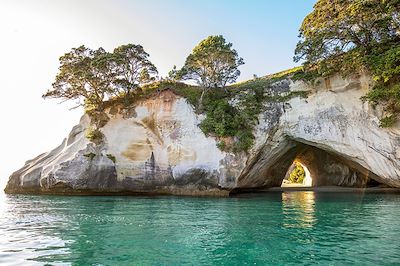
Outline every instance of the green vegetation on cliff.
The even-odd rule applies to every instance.
[[[184,66],[179,71],[175,71],[175,67],[170,73],[171,78],[179,80],[194,80],[203,89],[199,99],[199,108],[202,108],[202,102],[206,92],[211,89],[224,88],[228,84],[236,81],[240,74],[238,67],[244,64],[243,59],[238,54],[236,50],[232,48],[232,43],[227,43],[225,39],[222,35],[217,36],[210,36],[203,40],[196,46],[194,48],[192,52],[186,59]]]
[[[91,117],[91,126],[86,133],[87,138],[97,144],[103,143],[103,135],[100,130],[108,121],[110,117],[103,111],[117,105],[122,105],[126,108],[134,106],[136,102],[154,96],[161,91],[168,89],[185,98],[192,105],[198,114],[205,114],[204,118],[199,126],[205,134],[213,136],[219,139],[218,145],[222,150],[236,152],[248,151],[254,143],[253,131],[266,102],[284,102],[294,97],[307,95],[303,92],[286,92],[282,93],[270,91],[273,83],[289,76],[302,75],[302,68],[297,68],[260,78],[228,86],[226,85],[236,81],[240,73],[238,67],[243,64],[243,60],[233,48],[231,43],[227,43],[223,36],[210,36],[198,44],[187,58],[183,68],[177,71],[175,66],[168,79],[160,79],[156,82],[154,77],[157,73],[157,69],[148,59],[149,55],[144,50],[142,46],[130,44],[118,47],[111,53],[107,52],[102,48],[92,50],[83,46],[73,49],[60,58],[60,68],[52,87],[43,97],[48,98],[60,98],[64,100],[83,100],[83,105],[87,114]],[[194,86],[180,82],[180,80],[195,80],[199,86]]]
[[[304,91],[271,94],[268,90],[272,84],[280,80],[287,79],[302,70],[299,68],[295,68],[284,72],[239,83],[223,88],[216,88],[205,93],[200,109],[199,99],[204,90],[200,87],[170,80],[157,81],[143,86],[128,96],[124,95],[119,97],[114,97],[103,104],[107,107],[111,107],[117,104],[121,104],[127,107],[134,105],[137,101],[146,99],[155,96],[163,90],[170,90],[186,99],[193,107],[198,114],[204,114],[205,117],[199,126],[205,134],[213,136],[219,139],[218,145],[221,150],[236,152],[248,151],[252,146],[254,142],[253,128],[258,124],[258,116],[264,109],[264,104],[270,102],[285,102],[294,97],[306,97],[308,92]]]
[[[298,44],[295,53],[295,61],[305,60],[304,68],[311,78],[317,75],[328,76],[337,73],[344,75],[352,74],[358,71],[367,71],[372,75],[375,81],[375,87],[363,98],[374,105],[380,104],[384,107],[385,115],[381,122],[381,126],[390,126],[399,118],[400,112],[400,0],[319,0],[315,5],[313,10],[304,20],[300,29],[301,40]]]
[[[311,81],[321,76],[328,76],[338,72],[344,75],[365,71],[372,73],[376,85],[363,99],[374,105],[383,105],[385,113],[381,123],[383,127],[391,126],[400,117],[400,0],[319,0],[315,5],[313,10],[304,20],[300,29],[300,39],[295,52],[295,61],[303,61],[303,66],[267,76],[231,85],[240,75],[239,67],[244,64],[243,60],[222,35],[210,36],[200,42],[187,57],[184,66],[178,71],[175,66],[167,79],[154,80],[158,69],[148,60],[149,56],[140,45],[128,44],[115,48],[113,52],[107,52],[102,48],[92,50],[83,46],[73,49],[60,58],[60,68],[52,87],[43,97],[82,100],[86,111],[91,117],[92,127],[87,133],[87,138],[96,143],[101,143],[103,137],[100,129],[110,120],[103,110],[121,104],[128,108],[140,100],[150,97],[163,90],[168,89],[185,98],[194,108],[197,113],[206,115],[199,126],[204,133],[218,138],[220,149],[236,152],[248,151],[254,143],[254,128],[267,102],[285,102],[294,97],[306,97],[308,92],[273,91],[273,83],[289,77],[293,80]],[[184,84],[182,80],[195,80],[199,86]]]

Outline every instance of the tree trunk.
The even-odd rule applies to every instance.
[[[198,112],[200,112],[200,114],[203,110],[203,99],[206,92],[206,88],[203,88],[202,91],[201,95],[199,99],[198,106]]]

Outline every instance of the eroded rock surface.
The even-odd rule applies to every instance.
[[[205,135],[198,126],[202,118],[185,99],[166,89],[149,99],[140,101],[128,108],[115,106],[107,110],[108,122],[100,129],[104,136],[103,142],[97,145],[86,138],[86,133],[92,125],[90,119],[86,114],[60,146],[27,162],[24,167],[12,174],[6,188],[7,193],[52,193],[56,194],[93,193],[138,193],[204,195],[227,195],[233,189],[278,186],[294,159],[299,160],[310,169],[311,174],[315,176],[314,185],[332,185],[364,187],[372,180],[394,187],[400,187],[400,129],[398,125],[390,129],[379,128],[379,119],[382,115],[379,109],[375,109],[359,99],[371,88],[370,79],[364,76],[345,79],[337,77],[319,81],[318,86],[287,80],[277,82],[266,89],[284,95],[294,91],[305,90],[310,91],[308,98],[295,97],[285,102],[265,102],[258,124],[254,131],[256,137],[254,147],[247,153],[234,154],[218,150],[216,138]]]
[[[274,126],[257,131],[260,145],[254,156],[250,160],[237,182],[237,187],[246,187],[275,186],[280,182],[282,174],[290,165],[289,161],[293,160],[299,153],[298,146],[307,145],[324,152],[341,161],[350,171],[342,170],[342,176],[338,177],[336,173],[341,171],[331,170],[331,174],[321,185],[363,186],[371,178],[381,183],[394,187],[400,187],[400,135],[399,124],[387,130],[379,127],[379,119],[383,116],[379,108],[375,109],[366,103],[362,102],[360,98],[365,95],[371,86],[371,81],[365,75],[346,79],[336,77],[319,81],[317,85],[307,85],[303,83],[294,83],[290,85],[292,91],[308,88],[312,92],[307,99],[294,98],[282,106],[283,112]],[[335,169],[335,163],[329,163],[330,159],[326,158],[320,162],[325,163],[325,167]],[[271,120],[270,115],[263,114],[261,121]],[[262,142],[262,132],[267,132]],[[351,181],[350,174],[353,179],[360,178],[360,180]],[[316,164],[315,160],[307,164]]]

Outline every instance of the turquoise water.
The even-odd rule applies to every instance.
[[[390,194],[319,193],[309,192],[285,192],[227,198],[153,197],[63,197],[41,196],[2,196],[0,206],[0,265],[183,265],[315,265],[400,265],[400,195]]]

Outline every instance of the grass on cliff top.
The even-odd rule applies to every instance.
[[[218,147],[222,150],[236,153],[248,151],[254,144],[253,128],[258,124],[258,116],[263,110],[264,102],[285,102],[296,96],[306,97],[306,92],[292,92],[282,95],[270,95],[266,92],[269,86],[275,82],[297,75],[301,75],[302,71],[302,67],[297,67],[291,69],[267,76],[233,84],[223,89],[213,89],[208,91],[204,97],[201,111],[199,108],[199,101],[202,91],[200,87],[169,80],[163,80],[151,83],[146,85],[129,95],[123,95],[111,99],[105,103],[105,107],[110,107],[116,104],[121,104],[128,107],[138,101],[152,97],[164,90],[168,89],[181,96],[187,100],[194,108],[197,113],[205,114],[205,117],[199,126],[206,135],[214,136],[219,140]]]
[[[159,80],[145,85],[128,95],[124,94],[112,98],[104,103],[104,107],[110,107],[116,104],[123,104],[128,106],[140,100],[149,98],[164,90],[169,89],[188,100],[188,102],[196,108],[198,107],[198,100],[202,92],[201,87],[171,80]],[[303,67],[300,66],[273,74],[241,82],[235,83],[226,87],[225,89],[215,89],[208,92],[205,98],[205,102],[212,100],[215,98],[232,98],[242,91],[249,91],[261,89],[265,89],[274,82],[288,78],[295,80],[303,79],[304,72],[303,71]]]
[[[276,73],[257,78],[232,84],[232,85],[228,86],[229,89],[233,89],[237,90],[244,89],[248,89],[262,87],[268,86],[269,84],[291,77],[295,76],[295,75],[303,72],[303,68],[301,65],[300,67],[296,67]]]

